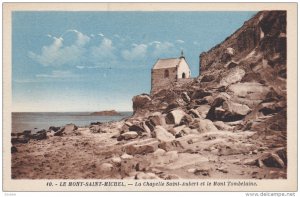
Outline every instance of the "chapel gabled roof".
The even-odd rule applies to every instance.
[[[181,58],[170,58],[166,59],[158,59],[156,63],[154,64],[153,69],[159,69],[170,68],[174,68],[179,65],[179,64],[181,60]]]

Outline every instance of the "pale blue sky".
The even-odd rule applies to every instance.
[[[193,77],[198,76],[199,64],[199,54],[211,48],[222,41],[236,30],[243,25],[244,21],[249,19],[257,12],[14,12],[12,16],[13,25],[12,42],[12,69],[13,111],[95,111],[111,109],[122,111],[132,111],[132,96],[142,93],[150,93],[151,68],[158,58],[178,57],[182,49],[191,68]]]

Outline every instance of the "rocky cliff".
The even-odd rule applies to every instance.
[[[277,166],[278,162],[282,164],[287,161],[286,156],[275,154],[279,147],[282,152],[286,151],[286,129],[287,119],[286,111],[287,107],[286,82],[286,11],[263,11],[258,13],[234,33],[219,44],[208,51],[201,54],[200,67],[200,76],[192,82],[161,91],[153,95],[140,95],[133,98],[134,112],[133,120],[138,120],[142,130],[148,132],[148,136],[156,138],[162,129],[166,133],[165,137],[174,143],[164,143],[159,146],[166,150],[178,150],[195,149],[194,141],[199,137],[193,136],[205,133],[210,139],[202,141],[202,145],[197,145],[202,155],[207,148],[208,154],[225,155],[252,154],[259,147],[267,147],[268,151],[261,151],[256,157],[255,165]],[[260,157],[264,158],[266,154],[272,155],[278,159],[270,158],[271,163],[261,162]],[[248,133],[247,140],[238,140],[233,136],[237,134],[244,135]],[[208,141],[215,143],[210,148],[202,146]],[[222,135],[232,135],[229,141]],[[192,139],[188,138],[192,135]]]

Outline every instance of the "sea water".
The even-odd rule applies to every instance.
[[[132,112],[120,112],[120,116],[103,116],[91,115],[90,116],[91,112],[12,112],[12,132],[21,132],[25,130],[36,130],[47,129],[51,126],[58,126],[60,127],[72,123],[78,126],[82,126],[82,127],[90,125],[91,122],[103,122],[118,121],[132,115]]]

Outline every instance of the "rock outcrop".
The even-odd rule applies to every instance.
[[[104,111],[94,112],[89,115],[100,116],[118,116],[122,115],[118,112],[114,110],[106,110],[108,111]]]
[[[205,52],[200,55],[200,76],[192,82],[159,91],[151,95],[140,95],[133,98],[134,104],[135,118],[142,120],[149,128],[152,137],[160,141],[159,147],[167,151],[175,150],[186,151],[188,146],[194,152],[197,142],[203,140],[202,144],[197,146],[198,148],[207,143],[213,143],[203,149],[217,155],[257,154],[256,145],[269,147],[286,148],[286,11],[264,11],[258,13],[233,34],[220,44]],[[281,160],[277,154],[271,154],[264,153],[256,160],[268,167],[274,167],[286,168],[286,164]],[[241,143],[233,133],[252,132],[250,141],[245,140]],[[222,166],[215,170],[224,173],[230,173],[230,168]],[[204,138],[200,137],[205,134]]]

